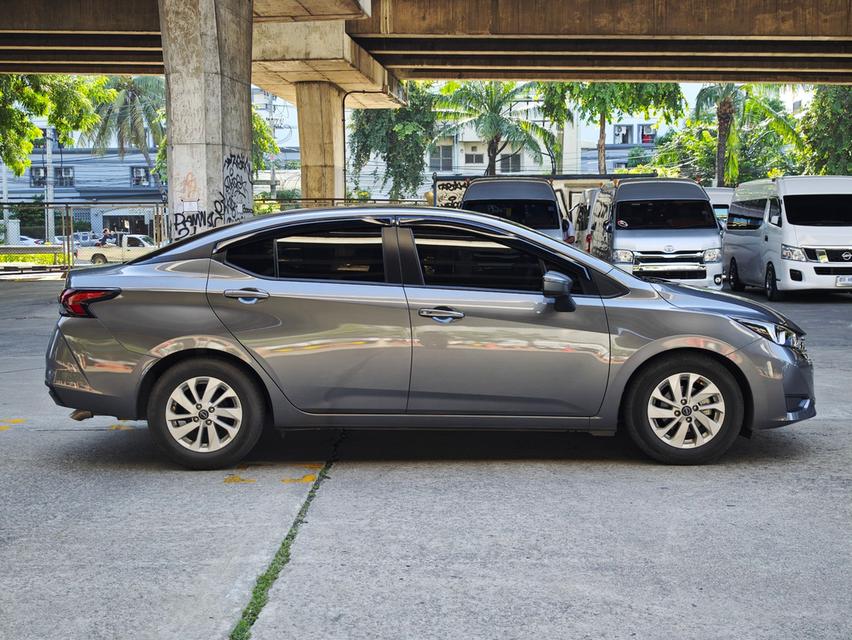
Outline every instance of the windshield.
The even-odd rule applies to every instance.
[[[630,201],[618,203],[615,226],[621,230],[695,229],[707,229],[718,228],[714,213],[708,201],[700,200],[654,200],[650,201]]]
[[[464,209],[497,216],[534,229],[557,229],[561,228],[558,210],[556,202],[544,200],[475,200],[462,203]]]
[[[819,194],[817,195],[806,195],[784,196],[784,204],[788,222],[795,225],[812,226],[852,226],[852,194]]]

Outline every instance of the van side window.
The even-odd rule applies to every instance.
[[[770,198],[769,202],[768,219],[769,223],[777,227],[782,227],[782,220],[780,203],[777,198]]]
[[[755,230],[760,228],[763,222],[766,199],[756,199],[754,200],[736,201],[731,204],[728,217],[727,226],[727,231],[740,231]]]

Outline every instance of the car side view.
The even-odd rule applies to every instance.
[[[255,445],[263,428],[547,429],[611,434],[623,427],[643,452],[662,462],[684,464],[709,462],[724,453],[738,436],[815,416],[812,366],[806,355],[801,328],[772,310],[734,296],[660,282],[647,282],[531,229],[485,214],[444,209],[372,207],[296,212],[262,218],[205,232],[127,263],[71,271],[60,299],[61,314],[47,352],[46,383],[55,402],[72,409],[77,420],[99,414],[147,421],[153,438],[172,459],[190,468],[215,468],[236,463]]]

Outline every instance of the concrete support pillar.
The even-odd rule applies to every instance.
[[[169,209],[173,239],[180,239],[206,229],[239,220],[252,211],[253,204],[251,158],[251,98],[252,0],[158,0],[167,86],[168,170]]]
[[[345,94],[337,85],[327,82],[311,82],[295,82],[298,124],[300,144],[302,196],[306,198],[341,198],[345,197],[344,172],[344,146],[343,99]]]

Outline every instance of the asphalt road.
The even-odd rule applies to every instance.
[[[776,306],[807,329],[809,350],[817,365],[817,419],[740,440],[722,461],[709,467],[665,467],[648,462],[622,439],[547,433],[492,433],[334,432],[265,438],[246,466],[221,472],[186,472],[169,465],[155,450],[142,424],[99,418],[77,424],[50,401],[42,385],[43,353],[56,313],[54,302],[60,283],[0,283],[0,519],[0,638],[226,638],[249,599],[252,586],[287,534],[323,461],[337,458],[309,508],[284,567],[253,630],[253,638],[555,638],[811,638],[847,640],[852,636],[852,535],[852,420],[847,405],[852,387],[852,296],[806,295]]]

